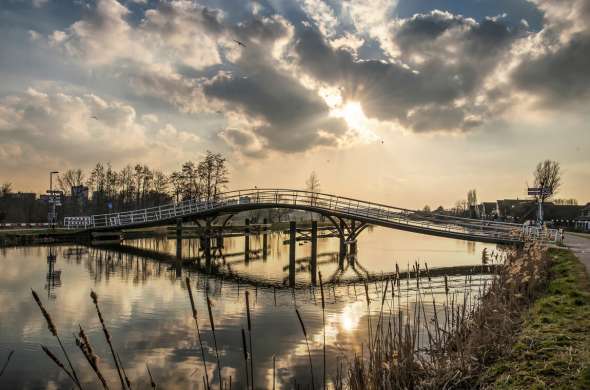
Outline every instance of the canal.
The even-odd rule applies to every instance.
[[[40,344],[46,345],[60,357],[59,348],[31,295],[31,288],[37,292],[51,315],[85,389],[100,388],[95,376],[75,344],[73,336],[83,326],[100,360],[99,364],[112,388],[118,388],[118,376],[96,312],[89,296],[92,289],[96,292],[116,351],[134,388],[149,388],[148,366],[159,388],[203,388],[204,371],[185,281],[188,275],[192,285],[210,381],[218,388],[216,353],[208,315],[207,296],[211,299],[222,377],[236,388],[244,388],[246,378],[241,329],[247,330],[245,292],[249,291],[252,321],[252,351],[255,388],[292,388],[299,384],[306,386],[311,382],[307,346],[295,309],[299,310],[306,328],[316,386],[321,383],[324,331],[328,383],[357,354],[366,354],[370,321],[374,326],[379,320],[384,281],[376,281],[367,286],[371,304],[367,307],[365,288],[360,279],[394,272],[397,264],[401,274],[415,267],[417,261],[422,269],[448,268],[451,293],[471,289],[470,302],[475,302],[489,276],[477,274],[454,274],[451,268],[463,269],[481,264],[484,248],[487,254],[499,251],[495,245],[462,241],[373,227],[359,236],[357,257],[340,261],[338,254],[338,238],[318,239],[318,269],[330,284],[325,287],[325,329],[322,323],[320,291],[312,286],[309,266],[310,244],[302,240],[296,244],[296,289],[287,286],[289,258],[288,235],[277,231],[268,235],[266,256],[262,255],[262,235],[250,236],[248,256],[244,252],[244,236],[226,237],[213,258],[216,275],[210,275],[191,265],[201,261],[198,238],[182,240],[183,267],[179,267],[169,260],[176,257],[176,240],[172,237],[124,240],[121,247],[90,247],[71,245],[0,248],[0,366],[12,350],[16,351],[0,381],[0,388],[71,388],[71,382],[41,350]],[[410,317],[417,294],[413,281],[403,280],[397,291],[403,296],[385,300],[385,313],[404,309]],[[444,295],[443,277],[439,275],[424,281],[431,297]]]

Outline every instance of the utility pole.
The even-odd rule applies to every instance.
[[[54,174],[58,174],[60,172],[56,171],[51,171],[50,174],[50,188],[49,192],[50,210],[48,217],[48,222],[51,228],[55,230],[56,212],[56,202],[53,190],[52,183],[52,178]]]

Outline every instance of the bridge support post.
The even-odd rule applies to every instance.
[[[206,225],[204,241],[204,245],[203,249],[205,253],[206,267],[208,273],[210,271],[211,263],[211,221],[212,220],[208,219],[206,221]]]
[[[311,268],[310,266],[311,274],[311,281],[312,285],[317,285],[317,221],[313,220],[311,223]]]
[[[182,219],[178,218],[176,222],[176,257],[179,261],[182,257]]]
[[[249,237],[250,232],[250,221],[247,217],[245,220],[245,229],[244,234],[245,232],[244,241],[244,246],[245,262],[248,263],[249,261],[250,235]]]
[[[296,221],[290,221],[290,229],[289,252],[289,285],[294,287],[295,283],[295,273],[296,239]]]
[[[182,278],[182,219],[178,218],[176,222],[176,260],[175,269],[177,278]]]
[[[343,261],[346,255],[345,231],[345,224],[343,220],[341,218],[340,222],[339,241],[340,245],[339,250],[339,266],[343,267]]]
[[[265,226],[263,235],[262,250],[263,260],[265,261],[267,258],[268,232],[267,234],[266,224],[268,223],[268,219],[266,218],[263,219],[263,223]]]

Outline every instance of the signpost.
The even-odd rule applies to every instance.
[[[543,214],[542,199],[547,196],[551,195],[551,190],[546,187],[528,187],[528,196],[537,196],[538,204],[538,222],[539,226],[543,226]]]
[[[58,174],[58,171],[50,171],[50,188],[47,192],[49,195],[48,201],[50,206],[50,210],[48,213],[48,222],[51,228],[55,230],[55,224],[57,220],[56,210],[56,206],[61,206],[61,199],[59,198],[56,199],[56,193],[59,194],[59,191],[54,191],[52,185],[53,181],[52,179],[54,174]]]

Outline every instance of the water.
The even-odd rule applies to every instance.
[[[268,238],[269,249],[267,259],[252,254],[247,265],[243,255],[227,256],[220,272],[239,275],[244,282],[240,283],[183,269],[180,278],[174,265],[154,258],[137,256],[131,249],[136,248],[167,254],[172,260],[176,252],[175,240],[140,239],[125,241],[126,252],[72,246],[8,248],[0,251],[0,366],[11,349],[16,351],[0,381],[0,388],[71,388],[71,382],[41,351],[40,344],[46,345],[60,357],[59,345],[51,335],[31,295],[31,288],[35,289],[51,314],[85,388],[98,388],[96,378],[73,341],[72,333],[84,327],[96,352],[101,358],[99,365],[113,389],[117,387],[118,377],[96,313],[89,297],[91,289],[96,292],[116,349],[135,388],[149,388],[146,362],[160,388],[203,388],[203,368],[184,278],[190,276],[195,296],[206,357],[209,378],[218,383],[212,335],[207,313],[206,293],[211,297],[223,377],[239,388],[244,387],[245,374],[240,330],[247,327],[244,293],[248,289],[252,308],[252,339],[256,388],[273,388],[273,356],[276,360],[276,387],[291,388],[295,383],[310,384],[310,373],[306,345],[294,308],[298,307],[305,323],[311,351],[316,385],[321,382],[323,333],[319,291],[309,288],[310,274],[303,261],[298,264],[296,278],[298,288],[257,287],[246,282],[252,280],[267,282],[267,286],[279,286],[287,280],[288,248],[283,242],[289,236],[271,233]],[[347,259],[341,273],[338,264],[338,240],[331,237],[318,241],[319,268],[324,278],[353,279],[363,275],[392,272],[397,261],[403,272],[414,261],[427,262],[430,268],[480,264],[482,249],[494,250],[494,246],[378,228],[360,234],[357,261],[351,266]],[[326,288],[326,331],[328,378],[335,376],[337,365],[360,353],[367,338],[367,311],[363,284]],[[244,237],[225,238],[223,253],[228,254],[244,252]],[[369,285],[373,316],[379,311],[381,282]],[[184,259],[194,257],[198,240],[184,240],[182,251]],[[55,256],[54,269],[61,277],[47,281],[49,255]],[[310,255],[310,244],[296,245],[297,259]],[[261,249],[262,237],[251,237],[251,250]],[[457,286],[463,286],[463,276],[451,278]],[[440,287],[440,281],[435,278],[432,283]]]

